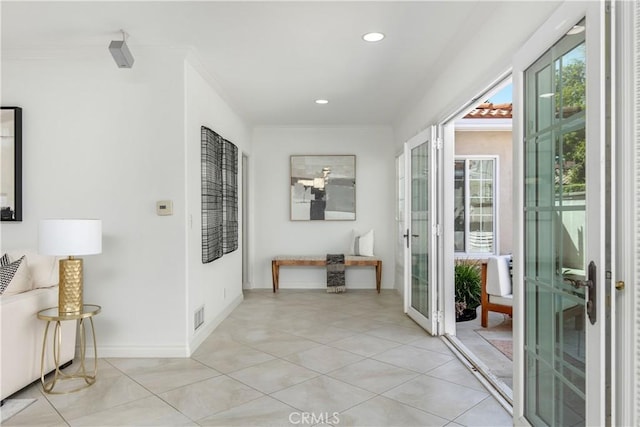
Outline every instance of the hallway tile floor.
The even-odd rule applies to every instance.
[[[108,358],[99,360],[98,380],[92,387],[67,395],[45,395],[38,381],[11,398],[37,398],[35,402],[2,425],[81,426],[198,426],[509,426],[513,424],[510,416],[439,338],[431,337],[402,312],[402,298],[394,291],[350,290],[343,294],[331,294],[318,290],[282,290],[277,294],[264,290],[246,291],[244,300],[188,359],[156,358],[144,359]]]

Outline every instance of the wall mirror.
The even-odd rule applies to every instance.
[[[18,107],[1,107],[0,114],[0,137],[1,141],[0,158],[0,221],[22,221],[22,109]]]

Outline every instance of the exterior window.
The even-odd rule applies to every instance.
[[[454,194],[455,238],[454,246],[457,253],[478,254],[495,254],[496,235],[495,230],[495,210],[496,166],[496,158],[477,157],[479,158],[459,158],[455,160]]]

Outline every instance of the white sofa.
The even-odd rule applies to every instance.
[[[12,282],[0,299],[0,326],[1,330],[0,341],[0,385],[1,399],[4,399],[40,378],[42,346],[46,322],[37,318],[36,313],[42,309],[58,306],[58,258],[40,255],[33,251],[7,250],[10,261],[14,261],[25,255],[29,274],[31,278],[31,290],[11,295]],[[61,364],[74,359],[76,335],[76,322],[67,321],[61,323],[62,329]],[[45,373],[55,369],[53,358],[53,340],[54,324],[49,327],[45,360]]]

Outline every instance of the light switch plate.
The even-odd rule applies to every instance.
[[[173,205],[171,200],[161,200],[163,201],[158,201],[156,204],[156,209],[157,215],[161,216],[165,216],[172,215],[173,213]]]

